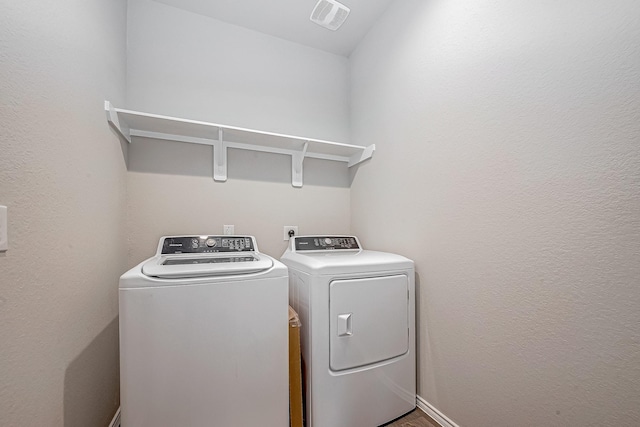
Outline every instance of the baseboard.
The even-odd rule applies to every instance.
[[[120,427],[120,418],[121,410],[119,406],[113,418],[108,427]]]
[[[443,427],[460,427],[431,404],[425,400],[420,396],[416,396],[416,401],[417,407],[427,414]]]

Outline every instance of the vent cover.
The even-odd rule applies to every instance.
[[[312,12],[310,18],[311,21],[319,25],[334,31],[338,29],[343,24],[350,12],[349,8],[335,0],[319,0]]]

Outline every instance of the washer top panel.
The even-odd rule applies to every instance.
[[[272,258],[258,253],[255,237],[249,236],[191,235],[193,236],[165,236],[160,239],[156,255],[142,265],[142,273],[149,277],[173,279],[202,277],[225,276],[256,273],[267,270],[273,266]]]
[[[166,236],[161,238],[158,249],[158,254],[166,255],[171,254],[182,254],[189,253],[193,254],[229,252],[246,252],[257,251],[257,247],[255,240],[252,236],[232,236],[226,235],[222,236],[212,235],[200,235],[196,236]]]

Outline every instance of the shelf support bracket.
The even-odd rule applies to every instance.
[[[364,147],[362,151],[351,156],[348,162],[348,167],[351,167],[362,162],[371,158],[375,150],[375,144],[371,144],[370,146]]]
[[[303,162],[309,144],[307,140],[304,145],[300,152],[296,152],[292,154],[292,186],[299,188],[303,186]]]
[[[107,117],[108,122],[114,130],[118,133],[120,137],[127,141],[129,143],[131,143],[131,137],[129,128],[125,125],[121,125],[119,121],[117,112],[115,108],[110,102],[105,100],[104,106]]]
[[[215,181],[219,181],[223,182],[227,180],[227,143],[224,142],[224,133],[222,128],[218,128],[218,140],[213,142],[213,177]]]

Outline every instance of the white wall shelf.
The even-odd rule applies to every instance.
[[[217,181],[227,181],[227,148],[233,148],[290,155],[292,159],[292,186],[303,187],[303,162],[305,158],[312,158],[345,162],[351,167],[372,157],[376,145],[360,146],[249,129],[212,123],[171,117],[116,108],[108,101],[105,101],[105,109],[109,124],[130,144],[133,137],[140,137],[208,145],[213,146],[213,178]]]

